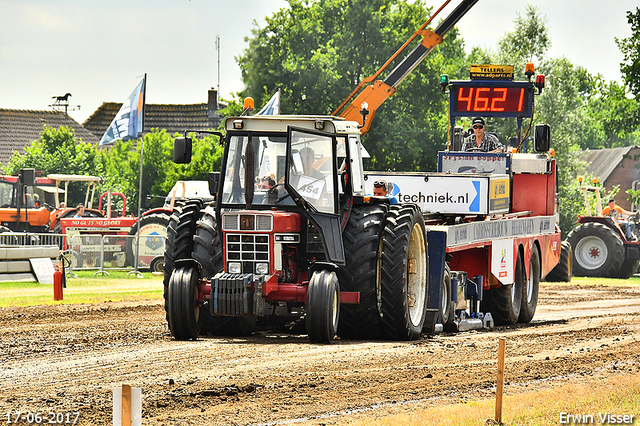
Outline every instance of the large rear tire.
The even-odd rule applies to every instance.
[[[426,314],[428,286],[427,245],[424,222],[421,212],[414,206],[392,206],[386,218],[382,242],[383,249],[381,257],[380,277],[381,307],[381,320],[384,332],[390,338],[396,340],[414,340],[420,337]]]
[[[529,267],[529,275],[525,281],[525,285],[523,287],[522,302],[518,322],[523,323],[529,323],[534,317],[537,305],[538,299],[540,275],[540,261],[539,252],[537,245],[533,244]]]
[[[570,243],[566,240],[561,242],[561,250],[559,263],[548,273],[544,280],[550,282],[570,282],[573,274],[572,267],[572,248]]]
[[[169,281],[167,303],[168,301],[167,317],[170,331],[176,340],[195,340],[198,336],[201,328],[200,307],[198,300],[199,294],[198,290],[199,276],[196,268],[180,268],[173,271]]]
[[[164,273],[163,281],[164,287],[165,309],[168,321],[168,290],[169,284],[174,268],[174,262],[178,260],[191,258],[193,247],[193,239],[196,229],[196,225],[202,206],[198,200],[194,200],[182,205],[175,207],[167,225],[167,236],[165,240],[165,246],[163,267]]]
[[[573,267],[574,274],[579,276],[602,277],[617,277],[622,265],[624,258],[624,243],[618,234],[612,229],[601,223],[589,222],[580,225],[570,232],[567,238],[573,249]]]
[[[337,331],[338,327],[340,304],[340,291],[337,277],[335,272],[324,270],[314,271],[308,286],[306,309],[307,310],[306,319],[306,324],[307,332],[312,343],[332,343]]]
[[[378,288],[380,240],[384,218],[387,208],[382,205],[353,207],[348,223],[343,233],[343,241],[346,260],[346,265],[338,270],[338,276],[341,291],[360,293],[360,304],[345,304],[341,306],[338,331],[338,335],[343,338],[358,339],[374,339],[380,337],[380,316],[378,308]]]
[[[514,271],[514,283],[509,285],[504,285],[489,290],[484,293],[482,307],[483,311],[491,313],[496,325],[514,325],[518,320],[522,304],[523,289],[525,282],[525,276],[524,263],[519,250]]]
[[[204,278],[210,278],[219,272],[223,272],[224,264],[220,234],[218,230],[218,225],[215,219],[215,211],[212,206],[207,206],[201,213],[201,218],[197,222],[196,234],[193,239],[194,247],[192,257],[202,265]],[[255,316],[247,315],[229,317],[210,315],[208,311],[203,324],[207,332],[212,335],[231,336],[246,336],[252,334],[256,321]]]

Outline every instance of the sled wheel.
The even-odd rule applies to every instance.
[[[491,312],[496,325],[511,325],[516,323],[519,317],[522,303],[523,289],[525,278],[524,263],[519,250],[514,270],[514,283],[509,285],[504,285],[491,289],[485,293],[483,306]]]
[[[521,323],[529,323],[534,316],[537,305],[539,289],[540,273],[540,264],[539,251],[535,243],[532,248],[532,249],[529,267],[529,275],[525,282],[523,289],[521,309],[518,320]]]
[[[168,295],[167,301],[168,305],[167,314],[170,330],[175,339],[180,340],[194,340],[198,337],[200,330],[200,308],[198,300],[199,296],[198,286],[199,280],[199,276],[196,268],[180,268],[173,271],[169,282]]]
[[[314,271],[308,286],[306,324],[307,332],[312,343],[332,343],[338,327],[340,301],[338,280],[335,272],[324,270]]]
[[[561,243],[561,252],[559,262],[547,275],[544,280],[550,282],[570,282],[572,275],[572,248],[570,243],[566,240]]]

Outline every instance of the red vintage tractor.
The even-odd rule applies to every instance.
[[[600,188],[592,186],[582,186],[587,214],[578,218],[579,225],[568,234],[567,239],[573,250],[574,274],[580,276],[619,278],[626,279],[635,274],[640,263],[640,242],[638,242],[638,226],[639,218],[637,213],[627,219],[635,224],[633,238],[628,238],[620,223],[608,216],[601,216],[602,206]],[[592,214],[590,197],[595,198],[595,210]]]

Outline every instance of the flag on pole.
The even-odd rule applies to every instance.
[[[131,94],[125,101],[113,120],[99,143],[99,146],[111,144],[119,140],[124,140],[137,139],[139,133],[143,132],[143,119],[145,84],[146,76],[137,86]]]
[[[269,101],[256,115],[279,115],[280,111],[280,91],[278,90],[272,97]]]

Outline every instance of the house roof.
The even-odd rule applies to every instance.
[[[587,150],[579,153],[579,158],[588,163],[585,172],[597,177],[603,182],[605,182],[618,165],[634,146],[627,146],[629,147],[609,148],[605,149]]]
[[[144,133],[148,132],[153,128],[166,129],[169,134],[181,133],[187,130],[202,130],[215,129],[220,125],[221,117],[216,111],[225,106],[218,103],[216,90],[211,89],[209,93],[208,103],[190,104],[145,104],[144,117]],[[121,107],[122,103],[104,102],[82,125],[94,134],[98,139],[102,137]]]
[[[97,144],[100,140],[69,116],[62,112],[58,111],[45,111],[5,109],[0,108],[0,163],[7,164],[10,160],[14,151],[24,152],[24,147],[29,145],[33,141],[38,140],[45,124],[51,127],[58,128],[61,126],[66,126],[74,129],[76,137],[84,142]]]

